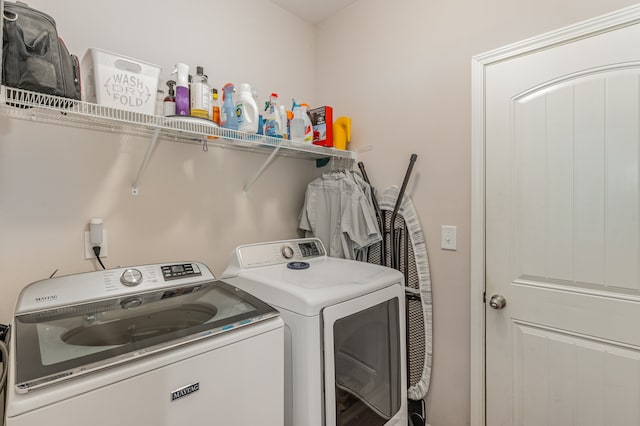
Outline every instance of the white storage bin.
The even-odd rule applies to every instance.
[[[146,114],[154,114],[158,83],[161,69],[159,66],[114,53],[95,48],[89,48],[81,61],[82,99],[88,102]]]

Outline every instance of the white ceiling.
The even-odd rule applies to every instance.
[[[311,23],[316,24],[335,14],[358,0],[269,0],[295,15]]]

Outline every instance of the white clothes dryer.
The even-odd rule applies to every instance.
[[[249,425],[259,418],[261,425],[280,426],[284,420],[283,322],[275,309],[252,295],[216,279],[203,263],[189,262],[137,266],[67,276],[34,282],[21,292],[13,319],[7,393],[6,426],[62,425],[66,426],[159,425]]]
[[[395,270],[377,265],[328,257],[320,239],[308,238],[238,246],[231,255],[230,264],[223,274],[223,279],[238,288],[255,295],[278,309],[285,323],[285,426],[374,426],[407,424],[405,324],[405,300],[402,274]]]

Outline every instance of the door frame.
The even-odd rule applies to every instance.
[[[493,64],[590,37],[624,27],[640,23],[640,4],[638,4],[554,31],[481,54],[472,57],[472,71],[471,160],[471,216],[470,321],[470,426],[485,426],[485,266],[485,86],[485,69]]]

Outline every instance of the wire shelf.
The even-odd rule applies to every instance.
[[[91,103],[4,86],[0,86],[1,114],[14,118],[116,133],[120,133],[137,136],[150,137],[160,128],[159,138],[172,141],[235,149],[269,154],[278,147],[278,155],[306,159],[336,158],[356,161],[356,152],[341,150],[260,135],[251,134],[218,127],[212,121],[190,117],[164,117],[123,110]]]

